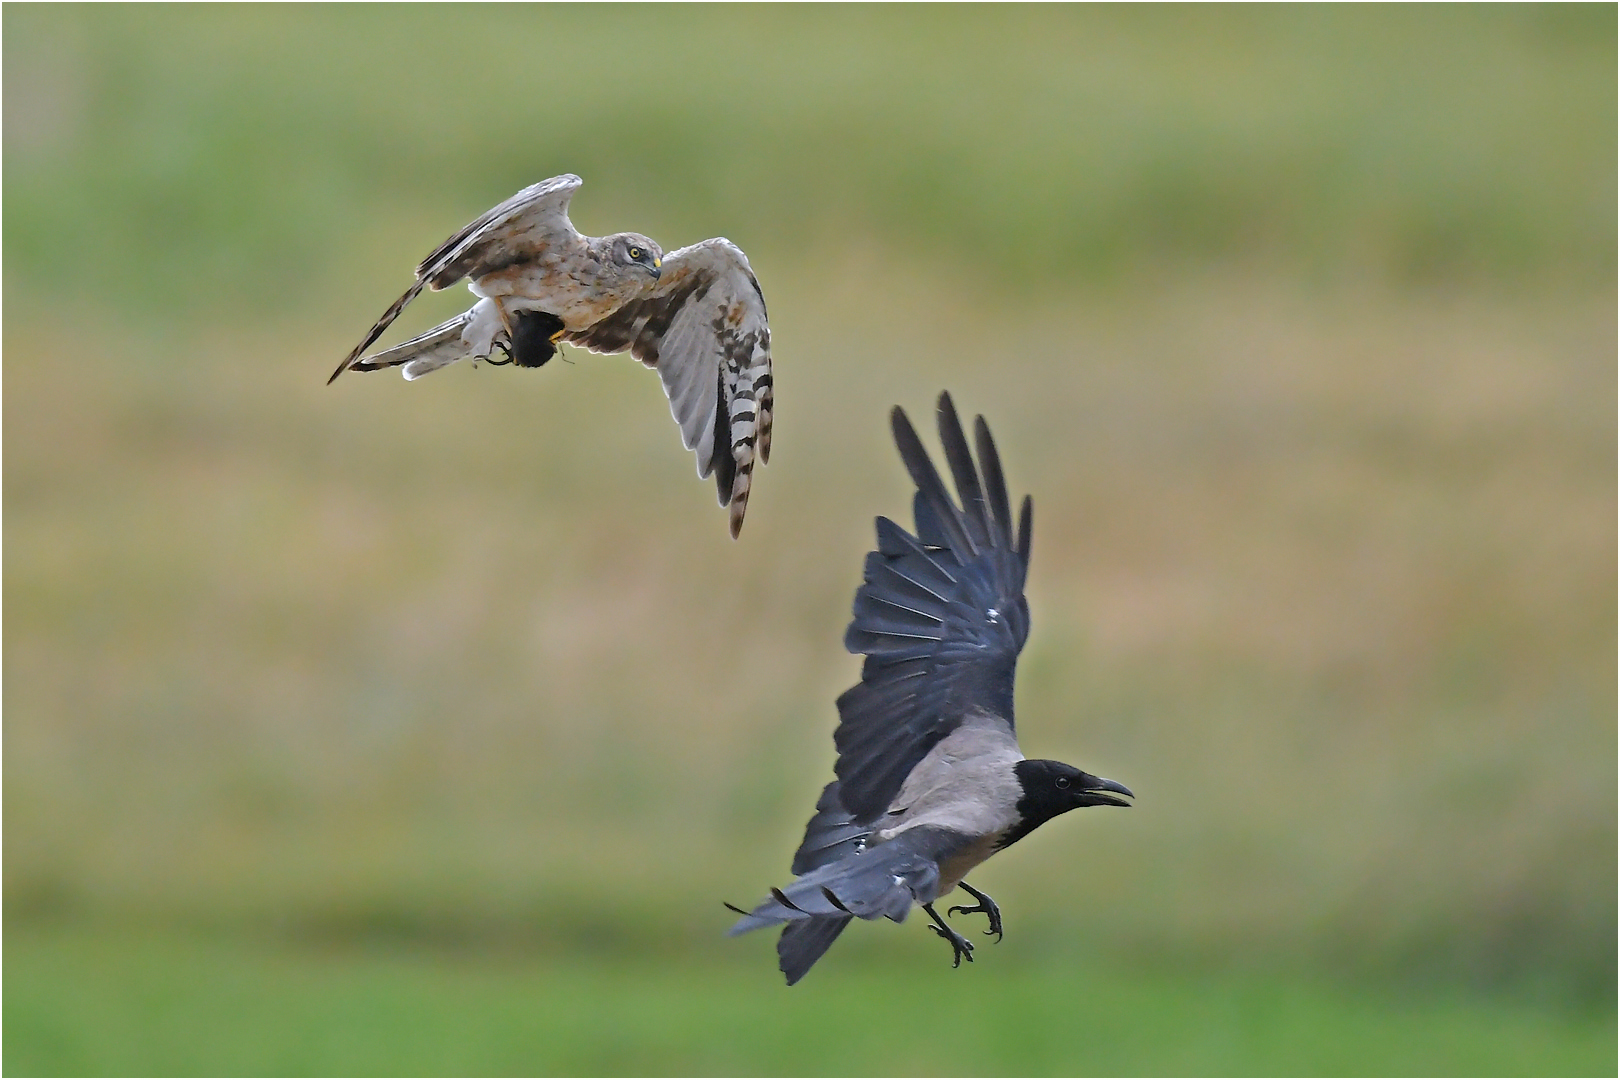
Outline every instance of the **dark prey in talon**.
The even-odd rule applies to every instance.
[[[583,181],[566,173],[529,186],[488,211],[440,245],[418,265],[414,281],[335,370],[328,383],[347,370],[372,371],[398,366],[409,381],[464,359],[525,368],[543,367],[566,341],[597,353],[626,352],[658,372],[686,449],[696,452],[699,477],[714,477],[721,506],[730,506],[730,533],[735,538],[741,529],[755,465],[769,460],[773,410],[770,333],[763,295],[745,253],[725,238],[713,238],[664,254],[655,241],[634,232],[592,238],[578,233],[567,215],[571,198]],[[423,288],[442,290],[464,279],[478,300],[469,310],[401,344],[364,355]],[[497,349],[506,359],[490,359]]]
[[[854,919],[903,921],[920,904],[936,933],[953,947],[953,968],[973,959],[973,944],[941,919],[933,903],[959,886],[978,903],[948,908],[948,914],[984,914],[998,942],[1002,933],[1001,910],[991,898],[962,879],[979,864],[1056,816],[1085,806],[1129,806],[1130,789],[1058,761],[1024,758],[1014,733],[1013,698],[1015,663],[1030,630],[1024,588],[1031,550],[1032,504],[1026,496],[1015,524],[996,446],[982,416],[974,422],[975,459],[948,393],[940,395],[937,412],[940,440],[961,504],[955,502],[903,410],[894,408],[891,424],[900,455],[914,483],[914,535],[883,516],[876,520],[877,550],[869,553],[844,646],[865,657],[860,682],[838,698],[836,779],[824,789],[790,868],[796,878],[735,922],[729,935],[781,924],[777,956],[789,986],[799,981]]]
[[[562,320],[546,312],[532,312],[525,311],[512,313],[510,320],[512,327],[510,356],[518,367],[534,368],[542,366],[558,352],[558,344],[565,330]]]

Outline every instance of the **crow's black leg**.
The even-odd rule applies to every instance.
[[[951,929],[937,913],[930,902],[922,905],[923,909],[929,916],[933,924],[931,928],[940,936],[951,943],[954,951],[953,968],[959,967],[964,958],[971,963],[973,959],[972,952],[974,947],[972,943]]]
[[[505,358],[498,361],[489,356],[483,357],[484,361],[492,366],[504,366],[513,363],[513,355],[511,350],[504,341],[497,339],[492,342],[493,348],[499,349]]]
[[[999,908],[992,898],[969,885],[964,880],[957,884],[974,897],[979,903],[973,907],[955,906],[948,909],[948,914],[953,915],[960,913],[986,913],[990,928],[985,932],[987,936],[991,934],[996,935],[998,944],[1002,937],[1003,929]]]

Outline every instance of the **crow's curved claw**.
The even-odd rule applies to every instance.
[[[973,896],[979,902],[972,906],[955,905],[948,909],[948,915],[982,913],[987,915],[989,927],[985,932],[986,936],[995,935],[998,943],[1003,939],[1003,928],[999,907],[988,895],[978,891],[964,882],[958,882],[959,886]]]
[[[974,945],[949,927],[939,916],[931,903],[921,905],[931,920],[930,928],[953,946],[953,969],[958,968],[965,957],[968,962],[973,962]]]

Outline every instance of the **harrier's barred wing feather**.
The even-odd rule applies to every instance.
[[[686,448],[696,452],[699,476],[715,474],[720,504],[731,506],[731,535],[740,532],[756,460],[763,465],[769,458],[773,404],[769,327],[764,299],[744,253],[728,241],[717,237],[664,256],[661,279],[651,293],[633,300],[589,328],[570,332],[565,339],[594,351],[608,353],[629,350],[635,358],[658,370]]]
[[[941,394],[938,411],[940,438],[964,505],[957,507],[902,409],[892,413],[895,441],[918,490],[915,501],[916,537],[884,517],[877,520],[878,550],[869,555],[845,641],[848,650],[866,655],[861,682],[839,698],[840,723],[835,735],[840,803],[854,821],[871,822],[887,811],[909,773],[934,745],[972,714],[985,713],[1013,727],[1013,671],[1030,626],[1023,588],[1027,570],[1028,499],[1018,542],[1014,540],[999,457],[981,418],[975,426],[980,452],[977,470],[950,397]]]
[[[467,276],[481,276],[530,255],[547,238],[574,232],[567,216],[568,202],[583,181],[569,173],[529,186],[488,211],[439,246],[420,263],[416,271],[417,279],[383,314],[369,332],[334,371],[328,383],[352,367],[365,371],[392,364],[379,364],[375,356],[365,365],[355,363],[427,285],[438,291]]]

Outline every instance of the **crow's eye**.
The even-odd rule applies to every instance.
[[[1070,786],[1070,782],[1069,778],[1060,776],[1055,781],[1055,786],[1060,789],[1066,789]]]

